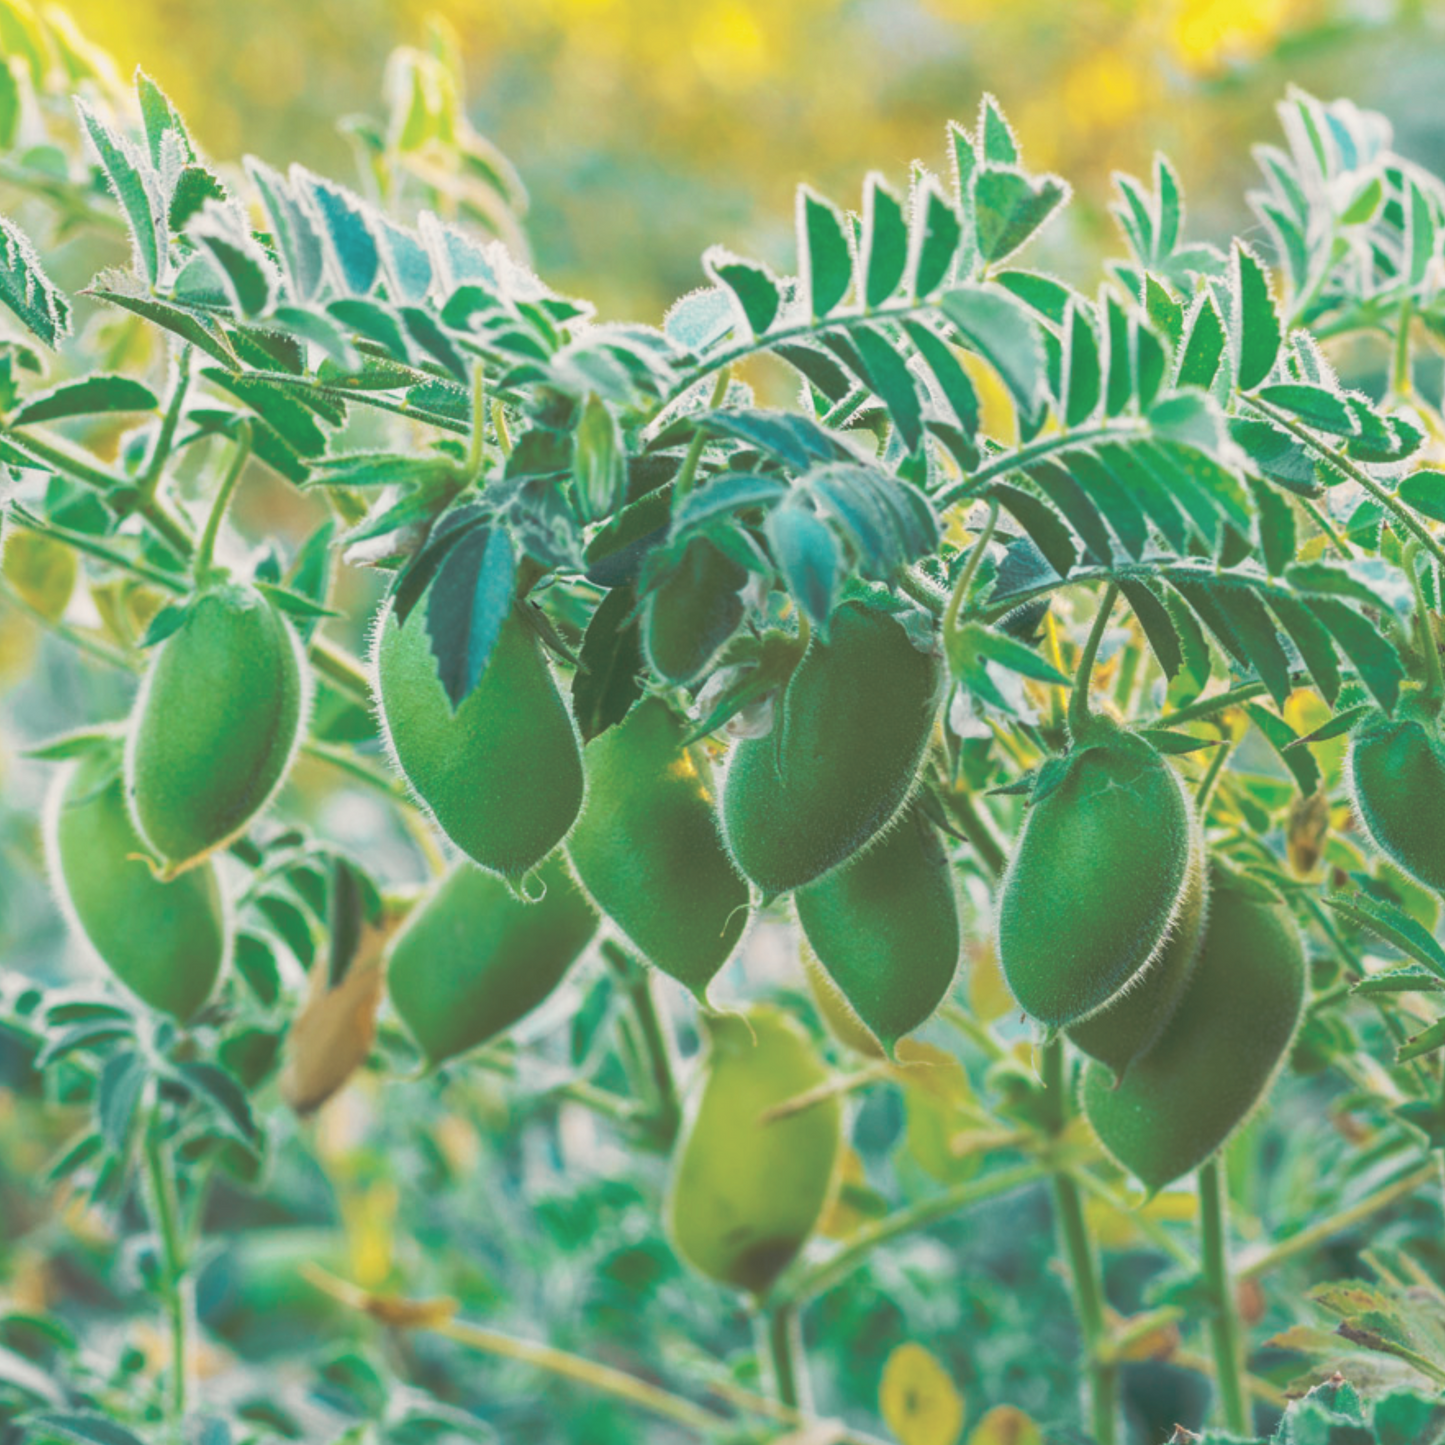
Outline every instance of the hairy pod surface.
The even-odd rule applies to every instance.
[[[297,634],[282,613],[254,586],[227,583],[204,591],[190,604],[180,628],[159,645],[136,702],[125,759],[126,793],[136,828],[149,847],[173,872],[190,865],[234,839],[271,800],[284,778],[302,734],[308,702],[308,675]]]
[[[952,987],[963,945],[952,867],[929,823],[911,809],[895,825],[865,849],[823,877],[795,891],[793,898],[800,924],[818,960],[860,1021],[869,1029],[890,1056],[898,1039],[928,1020]]]
[[[936,717],[944,676],[941,659],[916,648],[898,619],[861,603],[849,602],[835,610],[826,644],[815,634],[785,687],[771,733],[737,744],[724,783],[722,816],[727,846],[743,872],[769,897],[802,887],[851,857],[894,818],[912,789]]]
[[[478,1046],[511,1028],[550,995],[593,937],[598,919],[569,873],[560,855],[553,855],[538,869],[536,877],[546,893],[535,903],[518,898],[506,880],[465,862],[452,869],[419,905],[397,935],[389,952],[386,982],[390,1000],[430,1064],[435,1065]]]
[[[853,1052],[873,1060],[883,1060],[888,1057],[883,1046],[875,1035],[863,1022],[813,952],[804,936],[800,941],[800,955],[811,997],[828,1032],[836,1041]]]
[[[1405,702],[1394,720],[1379,717],[1363,726],[1352,738],[1348,756],[1347,777],[1355,812],[1379,850],[1411,876],[1436,891],[1445,891],[1445,756],[1436,719],[1426,707]]]
[[[1106,1067],[1095,1062],[1088,1067],[1083,1086],[1084,1110],[1106,1150],[1154,1193],[1193,1170],[1217,1152],[1265,1094],[1298,1026],[1305,996],[1306,964],[1299,932],[1286,906],[1267,887],[1215,865],[1211,868],[1209,914],[1197,963],[1175,1014],[1151,1051],[1135,1062],[1116,1088]]]
[[[777,1009],[763,1005],[739,1014],[703,1016],[709,1042],[700,1078],[689,1100],[683,1132],[676,1150],[666,1209],[668,1230],[679,1255],[701,1274],[740,1290],[762,1295],[801,1249],[830,1199],[842,1144],[841,1103],[831,1094],[786,1117],[766,1119],[767,1112],[825,1083],[829,1072],[802,1027]]]
[[[578,734],[535,635],[514,609],[502,627],[481,679],[454,712],[438,673],[421,604],[399,626],[389,606],[381,617],[375,644],[376,683],[384,730],[393,759],[443,832],[479,866],[517,878],[538,864],[563,838],[579,813],[583,797],[583,771]]]
[[[568,839],[567,850],[583,887],[650,962],[682,983],[699,998],[736,947],[748,920],[749,891],[723,846],[715,809],[711,764],[700,747],[685,747],[686,725],[663,700],[652,698],[641,701],[622,722],[594,739],[584,750],[588,787],[585,805]]]
[[[1144,740],[1096,721],[1087,740],[1057,762],[1043,797],[1036,792],[1002,886],[998,914],[998,952],[1006,980],[1021,1009],[1050,1027],[1061,1027],[1083,1020],[1106,1005],[1165,945],[1187,893],[1195,827],[1191,802],[1176,771]]]
[[[740,593],[749,576],[747,570],[725,554],[707,537],[697,537],[687,544],[676,567],[647,599],[643,632],[646,651],[653,668],[660,676],[682,685],[695,680],[741,623],[745,609]]]
[[[1178,1006],[1196,962],[1207,918],[1208,900],[1206,857],[1202,828],[1193,828],[1190,866],[1186,889],[1168,940],[1152,962],[1138,973],[1105,1008],[1067,1029],[1070,1040],[1084,1052],[1109,1068],[1118,1079],[1156,1043]]]
[[[45,820],[50,872],[67,914],[115,978],[144,1003],[185,1023],[211,997],[229,953],[229,931],[222,892],[212,864],[206,862],[164,883],[153,874],[127,808],[117,749],[92,753],[67,766],[54,782]]]

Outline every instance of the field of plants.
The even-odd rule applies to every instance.
[[[645,0],[559,0],[408,18],[370,0],[346,24],[318,2],[274,48],[275,111],[234,28],[272,8],[197,6],[165,59],[145,55],[169,9],[65,11],[0,3],[0,1445],[685,1445],[1442,1445],[1445,1420],[1445,19],[1428,6],[1084,4],[1068,26],[1048,4],[708,5],[670,21]],[[772,148],[745,103],[794,77],[798,123]],[[946,87],[929,35],[1009,67]],[[820,86],[806,58],[821,32],[864,99]],[[670,85],[648,60],[685,33],[691,59]],[[373,63],[358,107],[331,80],[356,55]],[[928,113],[920,161],[890,167]]]

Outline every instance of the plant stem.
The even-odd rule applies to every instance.
[[[943,619],[943,633],[946,649],[949,639],[956,634],[965,603],[980,564],[993,537],[999,515],[1000,505],[996,497],[989,499],[987,520],[975,538],[965,565],[952,590]]]
[[[1438,704],[1445,699],[1445,683],[1442,679],[1442,672],[1438,646],[1433,629],[1430,610],[1427,604],[1417,566],[1419,546],[1413,543],[1406,547],[1403,559],[1415,599],[1417,623],[1420,635],[1419,642],[1424,657],[1425,679],[1424,697]],[[1438,588],[1440,573],[1436,572]]]
[[[832,1256],[785,1277],[769,1296],[770,1303],[800,1303],[830,1291],[864,1263],[879,1245],[919,1230],[973,1204],[1005,1195],[1038,1183],[1050,1176],[1050,1167],[1032,1161],[950,1187],[854,1232]]]
[[[774,1395],[780,1405],[793,1409],[810,1409],[805,1402],[809,1392],[806,1376],[799,1317],[795,1307],[787,1303],[777,1303],[766,1308],[758,1315],[759,1353],[765,1355],[771,1375]]]
[[[213,568],[215,546],[222,523],[250,456],[252,432],[249,422],[243,421],[238,429],[235,450],[227,471],[212,503],[205,527],[195,551],[193,561],[193,576],[198,584],[204,584]]]
[[[934,501],[941,510],[966,495],[976,494],[987,484],[1059,451],[1083,447],[1095,443],[1139,434],[1138,423],[1114,422],[1074,431],[1066,431],[1045,437],[992,458],[971,475],[950,483],[935,494]]]
[[[1432,534],[1394,496],[1379,485],[1365,470],[1344,454],[1326,445],[1285,413],[1259,398],[1247,395],[1242,398],[1247,404],[1293,435],[1335,470],[1358,484],[1408,532],[1441,563],[1445,565],[1445,550]]]
[[[672,509],[675,514],[692,490],[700,462],[709,437],[705,427],[700,424],[695,427],[693,436],[673,486]],[[708,404],[708,411],[716,409],[724,399],[731,381],[731,369],[725,367],[719,374]]]
[[[1225,1426],[1237,1435],[1246,1435],[1249,1430],[1249,1413],[1244,1384],[1244,1359],[1225,1239],[1227,1209],[1223,1171],[1217,1155],[1201,1167],[1198,1174],[1201,1265],[1211,1304],[1210,1330],[1217,1383]]]
[[[156,496],[169,457],[191,379],[192,347],[188,344],[182,347],[178,358],[175,378],[162,421],[140,480],[140,489],[143,504],[152,501]]]
[[[990,823],[971,793],[945,784],[939,788],[939,795],[946,811],[973,848],[979,863],[994,880],[1000,877],[1007,865],[1007,856]]]
[[[681,1106],[675,1078],[671,1040],[657,1007],[650,974],[644,964],[614,940],[608,939],[602,943],[602,952],[626,994],[646,1063],[648,1081],[652,1098],[652,1126],[659,1149],[669,1149],[681,1124]]]
[[[106,643],[83,632],[59,619],[53,619],[34,607],[6,583],[0,581],[0,599],[31,619],[35,624],[75,648],[98,660],[116,668],[134,672],[136,667],[130,656]]]
[[[1080,1328],[1089,1382],[1089,1412],[1094,1445],[1113,1445],[1117,1439],[1118,1367],[1112,1359],[1099,1266],[1088,1231],[1078,1186],[1067,1168],[1054,1167],[1052,1185],[1057,1223],[1071,1279],[1075,1308]],[[1042,1078],[1055,1107],[1054,1136],[1063,1131],[1068,1112],[1063,1043],[1057,1037],[1043,1047]]]
[[[190,1311],[189,1284],[186,1278],[185,1250],[179,1215],[179,1206],[171,1160],[160,1137],[159,1112],[153,1112],[146,1128],[144,1150],[153,1219],[161,1248],[161,1264],[170,1331],[171,1356],[166,1406],[167,1420],[178,1440],[187,1407],[189,1354],[188,1340]]]
[[[1267,686],[1259,680],[1241,684],[1160,716],[1152,725],[1162,727],[1174,727],[1185,723],[1212,717],[1218,713],[1263,694]]]
[[[348,653],[317,633],[312,638],[309,644],[309,654],[318,671],[345,692],[368,704],[372,701],[372,692],[369,678],[364,665]]]
[[[1069,701],[1067,718],[1070,735],[1076,742],[1087,727],[1091,717],[1089,694],[1092,672],[1107,624],[1118,595],[1118,584],[1110,582],[1106,589],[1080,657],[1073,687]]]

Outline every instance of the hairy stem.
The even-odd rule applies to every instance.
[[[1433,627],[1431,611],[1428,606],[1417,565],[1420,548],[1415,542],[1405,548],[1403,562],[1414,594],[1420,648],[1423,654],[1425,673],[1424,697],[1438,704],[1445,699],[1445,683],[1442,679],[1441,661]],[[1437,587],[1441,575],[1437,571]]]
[[[1249,1432],[1249,1412],[1244,1383],[1243,1350],[1229,1267],[1225,1235],[1227,1210],[1223,1172],[1217,1155],[1198,1170],[1200,1243],[1202,1270],[1211,1305],[1209,1326],[1219,1395],[1225,1426],[1238,1436]]]
[[[1099,1264],[1088,1230],[1078,1186],[1068,1169],[1056,1165],[1051,1176],[1056,1218],[1081,1333],[1089,1385],[1089,1417],[1094,1445],[1114,1445],[1117,1439],[1118,1395],[1118,1367],[1112,1357]],[[1056,1037],[1043,1047],[1042,1078],[1054,1109],[1054,1133],[1059,1135],[1067,1124],[1068,1108],[1063,1042]]]
[[[189,1333],[191,1306],[184,1242],[172,1162],[160,1134],[159,1114],[153,1112],[146,1129],[144,1151],[151,1212],[160,1245],[162,1280],[169,1325],[170,1359],[166,1397],[166,1415],[174,1436],[179,1439],[187,1408],[189,1379]]]
[[[943,632],[946,648],[949,639],[956,634],[967,597],[979,567],[995,532],[1000,508],[997,498],[990,498],[987,519],[974,540],[967,561],[952,590],[943,619]]]
[[[206,524],[193,557],[193,576],[198,584],[203,584],[213,569],[215,548],[221,525],[250,457],[252,433],[249,422],[243,421],[238,429],[235,448],[229,467],[213,500]]]
[[[659,1148],[669,1149],[681,1124],[681,1105],[675,1077],[672,1042],[654,996],[651,977],[645,965],[613,939],[603,941],[602,953],[623,988],[636,1029],[636,1038],[644,1058],[652,1108],[652,1129]]]
[[[1068,725],[1071,736],[1076,741],[1087,727],[1092,715],[1089,704],[1089,695],[1092,673],[1105,630],[1118,595],[1118,585],[1111,582],[1106,589],[1097,611],[1088,637],[1081,653],[1068,707]]]
[[[802,1345],[799,1316],[795,1307],[787,1303],[778,1303],[768,1307],[758,1316],[759,1354],[764,1356],[775,1396],[779,1404],[792,1409],[807,1409],[808,1386],[806,1376],[806,1362]]]

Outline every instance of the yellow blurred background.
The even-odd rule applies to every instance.
[[[173,95],[206,148],[221,160],[252,151],[275,163],[298,159],[344,176],[354,165],[335,120],[354,112],[377,113],[382,70],[393,45],[422,43],[429,14],[449,25],[465,62],[470,118],[516,162],[533,197],[528,224],[540,269],[551,282],[598,299],[605,315],[654,321],[667,301],[701,281],[697,255],[713,240],[789,265],[794,184],[803,179],[853,205],[870,168],[904,184],[914,157],[941,169],[945,120],[971,121],[982,91],[995,91],[1022,134],[1027,164],[1059,169],[1080,192],[1067,244],[1091,252],[1113,243],[1106,212],[1111,169],[1145,171],[1156,148],[1177,160],[1203,235],[1246,223],[1243,192],[1252,179],[1247,145],[1276,138],[1272,107],[1289,82],[1382,109],[1395,121],[1402,151],[1428,163],[1445,163],[1445,4],[1405,0],[687,0],[72,0],[74,18],[127,69],[140,63]],[[1046,258],[1067,271],[1068,254]]]

